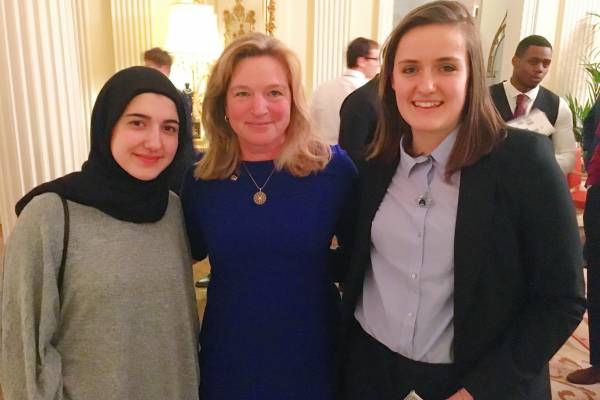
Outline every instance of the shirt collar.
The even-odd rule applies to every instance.
[[[436,167],[443,171],[444,171],[451,152],[455,144],[457,133],[461,125],[459,125],[432,151],[430,155],[421,155],[414,157],[406,152],[403,145],[404,136],[401,137],[400,144],[400,167],[401,173],[408,177],[415,165],[425,162],[429,158],[431,158]]]
[[[510,80],[508,80],[504,82],[504,86],[506,94],[508,98],[515,98],[520,94],[524,94],[531,100],[535,99],[537,96],[539,89],[539,85],[538,85],[529,91],[524,93],[519,91],[518,89],[514,87]]]
[[[364,80],[366,80],[366,77],[361,71],[353,69],[346,69],[343,75],[346,76],[350,76]]]

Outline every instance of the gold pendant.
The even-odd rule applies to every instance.
[[[267,200],[267,196],[264,192],[260,191],[257,191],[253,196],[253,200],[256,205],[261,205],[265,204]]]

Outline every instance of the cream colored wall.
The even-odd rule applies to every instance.
[[[275,18],[276,28],[274,36],[281,40],[295,52],[299,58],[302,66],[303,78],[302,80],[306,91],[311,75],[310,67],[312,64],[312,29],[308,29],[313,25],[312,1],[281,0],[276,2],[277,6]]]
[[[350,37],[353,38],[361,36],[375,40],[377,39],[377,30],[375,25],[374,27],[374,15],[377,11],[378,5],[378,0],[352,0],[351,5]]]
[[[91,105],[95,100],[98,93],[103,85],[110,76],[116,72],[115,67],[114,52],[111,21],[111,13],[110,2],[105,0],[86,0],[86,28],[90,47],[89,56],[89,66],[91,89],[90,87]]]
[[[166,39],[168,27],[169,9],[170,4],[174,1],[171,0],[151,0],[152,10],[152,30],[151,47],[164,47]]]

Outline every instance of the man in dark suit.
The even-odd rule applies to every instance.
[[[348,95],[342,104],[340,111],[340,120],[339,143],[342,148],[346,150],[355,163],[365,157],[368,144],[371,142],[377,125],[377,119],[380,106],[378,96],[379,75],[377,75],[367,83]]]
[[[552,57],[552,46],[544,37],[537,35],[532,35],[523,39],[518,45],[512,59],[513,71],[510,80],[499,83],[490,87],[490,92],[495,105],[505,122],[527,114],[534,108],[544,112],[555,130],[551,137],[557,162],[565,174],[571,172],[575,164],[575,138],[574,140],[572,114],[565,100],[540,85],[549,70]]]

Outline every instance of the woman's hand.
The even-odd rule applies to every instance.
[[[461,389],[447,399],[448,400],[474,400],[473,396],[464,388],[461,388]]]

